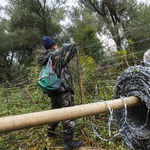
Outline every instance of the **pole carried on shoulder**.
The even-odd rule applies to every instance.
[[[93,103],[81,105],[77,105],[75,106],[57,109],[50,110],[46,111],[32,113],[20,115],[11,116],[7,117],[0,118],[0,133],[4,133],[6,132],[13,131],[21,129],[43,125],[50,123],[54,123],[63,121],[71,119],[81,118],[82,117],[94,115],[99,114],[105,112],[109,112],[109,109],[105,102],[98,102],[97,103]],[[108,101],[107,102],[111,109],[116,110],[120,109],[124,109],[124,103],[122,99],[116,99]],[[143,104],[139,98],[134,96],[130,96],[125,98],[127,107],[131,107]]]

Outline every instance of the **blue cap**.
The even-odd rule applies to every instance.
[[[49,49],[50,48],[54,45],[56,45],[56,42],[55,41],[51,39],[52,38],[48,36],[44,36],[42,39],[43,47],[44,45],[45,49]]]

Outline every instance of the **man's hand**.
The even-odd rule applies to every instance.
[[[78,53],[79,51],[78,47],[77,46],[75,52]]]

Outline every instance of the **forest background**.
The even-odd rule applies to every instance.
[[[75,88],[75,101],[77,105],[83,103],[89,103],[100,99],[107,100],[111,100],[114,90],[115,82],[125,69],[133,65],[142,65],[143,53],[149,49],[150,31],[150,7],[148,3],[138,2],[135,0],[79,0],[73,6],[67,5],[68,0],[31,0],[7,0],[8,4],[4,7],[0,6],[0,10],[6,14],[7,18],[0,17],[0,71],[1,95],[0,102],[3,107],[1,107],[1,117],[11,115],[33,112],[50,109],[50,100],[44,95],[37,85],[36,81],[38,77],[41,68],[37,62],[37,57],[45,51],[42,45],[41,38],[46,35],[52,37],[56,42],[59,48],[72,39],[78,46],[79,52],[70,63],[69,65],[73,76]],[[38,128],[34,128],[29,133],[22,143],[17,140],[24,137],[18,137],[27,131],[23,130],[11,134],[1,135],[1,147],[9,148],[15,146],[18,148],[27,148],[37,146],[39,142],[44,148],[43,141],[45,127]],[[81,128],[83,121],[79,119],[79,125],[77,135],[81,131],[81,134],[86,133],[88,138],[85,141],[85,145],[106,147],[115,148],[125,148],[125,144],[121,144],[121,137],[118,142],[100,143],[98,145],[95,135],[90,136],[91,129],[86,129],[87,125]],[[16,137],[16,144],[11,145],[13,137]],[[102,129],[104,137],[108,135],[106,131]],[[112,41],[113,45],[107,42],[106,37]],[[100,125],[105,126],[105,121]],[[40,133],[35,133],[36,129]],[[28,138],[32,139],[29,143]],[[108,113],[103,115],[107,117]],[[40,137],[42,139],[35,140]],[[53,145],[57,146],[57,142]],[[61,127],[59,131],[61,134]]]

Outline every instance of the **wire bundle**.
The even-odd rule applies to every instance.
[[[116,99],[122,97],[136,96],[140,98],[141,100],[145,102],[145,104],[143,105],[130,108],[126,108],[121,110],[114,111],[114,115],[118,129],[122,129],[123,139],[129,148],[140,149],[149,149],[150,147],[150,120],[149,122],[150,117],[149,113],[150,105],[150,71],[149,67],[136,66],[132,66],[125,70],[121,76],[119,76],[116,84],[115,87],[114,99]]]

